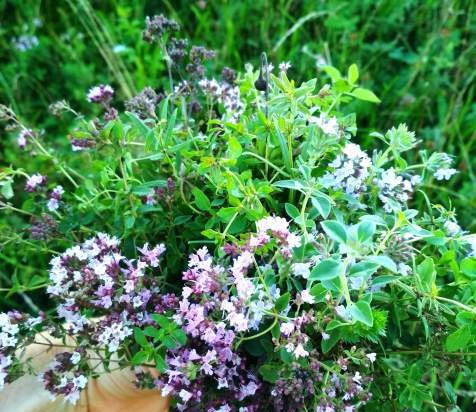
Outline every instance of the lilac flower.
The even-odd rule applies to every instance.
[[[77,362],[76,364],[72,362],[72,354],[68,352],[64,352],[56,355],[54,361],[51,365],[40,377],[46,390],[50,392],[53,396],[62,395],[67,402],[74,405],[79,400],[81,391],[86,387],[88,381],[86,377],[79,368]]]
[[[12,38],[12,42],[15,48],[21,52],[25,52],[29,50],[38,46],[39,45],[39,41],[37,37],[33,35],[26,34],[22,34],[21,36],[15,37]]]
[[[280,326],[280,330],[282,334],[286,336],[290,336],[294,331],[295,330],[295,326],[293,322],[285,322],[287,323],[282,323]]]
[[[288,229],[289,224],[284,218],[273,216],[269,216],[256,222],[257,234],[250,237],[249,245],[253,248],[263,246],[271,240],[270,234],[272,234],[280,247],[280,251],[283,256],[290,256],[292,249],[300,246],[301,242],[300,238]]]
[[[114,91],[112,87],[108,85],[100,84],[102,85],[95,86],[90,89],[87,95],[87,100],[92,103],[102,103],[106,104],[110,102],[114,93]]]
[[[54,188],[50,194],[48,204],[47,202],[47,207],[49,211],[54,211],[58,209],[60,204],[60,202],[64,193],[64,190],[62,186],[59,185]]]
[[[149,246],[147,242],[142,248],[138,248],[139,252],[143,255],[143,260],[152,267],[158,267],[159,263],[159,260],[161,256],[165,251],[166,249],[164,244],[160,244],[156,246],[152,249],[149,249]]]
[[[19,332],[19,327],[17,323],[12,323],[12,319],[10,318],[9,314],[5,313],[0,313],[0,353],[6,349],[10,347],[15,347],[18,340],[17,335]]]
[[[21,149],[25,149],[28,143],[28,138],[31,138],[33,135],[33,131],[30,129],[22,129],[19,133],[17,139],[17,143],[20,148]]]
[[[139,94],[130,99],[125,102],[125,106],[127,110],[135,114],[142,119],[152,118],[156,117],[155,113],[157,104],[164,98],[164,94],[156,93],[151,87],[145,87]]]
[[[300,342],[295,348],[293,352],[296,359],[299,359],[301,357],[307,357],[309,354],[309,352],[305,350],[302,344]]]
[[[39,187],[45,186],[47,182],[47,177],[37,173],[32,175],[28,178],[25,186],[25,190],[28,192],[32,192],[36,191]]]

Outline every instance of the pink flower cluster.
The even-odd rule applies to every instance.
[[[251,248],[255,248],[263,246],[271,241],[273,237],[276,242],[281,254],[284,256],[291,256],[292,249],[300,246],[301,242],[300,237],[291,232],[289,228],[289,222],[283,218],[275,216],[270,216],[260,220],[256,223],[257,231],[256,235],[252,235],[249,241],[249,245]]]
[[[194,407],[209,411],[232,410],[230,406],[240,402],[242,412],[257,410],[253,398],[260,385],[256,376],[247,370],[245,359],[232,349],[238,332],[247,330],[247,323],[243,303],[228,293],[232,279],[224,267],[215,264],[205,247],[190,256],[188,268],[183,275],[186,284],[183,288],[180,302],[173,318],[181,326],[189,338],[189,345],[169,352],[166,360],[169,368],[156,382],[164,395],[174,394],[179,398],[178,410],[195,410]],[[207,393],[210,389],[205,386],[208,379],[222,397],[217,396],[213,399],[207,399]]]

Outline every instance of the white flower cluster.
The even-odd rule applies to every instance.
[[[453,160],[448,154],[444,153],[439,153],[434,156],[438,161],[439,166],[434,172],[435,179],[439,181],[448,180],[455,174],[457,173],[457,170],[451,167],[453,162]]]
[[[337,117],[329,117],[325,114],[321,113],[319,117],[311,116],[308,123],[315,124],[327,135],[339,137],[340,133],[339,125],[336,118]]]
[[[26,34],[22,34],[21,36],[15,37],[12,38],[12,42],[14,47],[21,52],[25,52],[29,50],[38,46],[39,44],[39,40],[37,36]]]
[[[18,340],[16,336],[19,331],[19,326],[16,324],[12,324],[10,317],[7,313],[0,313],[0,351],[1,351],[9,347],[14,347]]]
[[[5,378],[8,376],[7,369],[12,363],[12,359],[11,356],[4,356],[4,355],[0,353],[0,391],[4,388],[5,382]]]
[[[290,62],[288,61],[284,61],[280,63],[278,67],[280,71],[286,73],[292,66]]]
[[[377,186],[379,190],[378,195],[379,199],[382,201],[385,212],[392,212],[401,210],[403,204],[404,206],[410,198],[413,192],[413,184],[419,184],[421,180],[419,176],[412,176],[411,180],[408,180],[397,174],[393,168],[381,172],[379,177],[374,180],[374,182]]]
[[[451,236],[455,236],[463,233],[463,231],[459,224],[455,221],[449,219],[444,222],[444,227],[447,233]]]
[[[355,198],[367,190],[366,181],[369,176],[372,164],[371,160],[365,152],[361,150],[359,145],[352,143],[347,143],[343,149],[342,154],[338,155],[334,161],[328,165],[332,170],[328,172],[322,177],[321,182],[325,187],[331,187],[335,190],[341,189],[347,194]]]
[[[101,332],[98,336],[98,342],[102,344],[107,346],[109,351],[113,353],[117,351],[121,342],[125,340],[126,337],[132,335],[132,329],[126,326],[124,322],[113,322],[110,326],[106,326]]]

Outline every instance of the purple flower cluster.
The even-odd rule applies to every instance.
[[[151,87],[145,87],[140,93],[132,98],[125,102],[125,106],[127,110],[135,114],[142,119],[152,118],[156,118],[155,112],[157,104],[165,97],[161,94],[157,94]]]
[[[283,371],[271,390],[271,398],[275,412],[289,412],[300,410],[311,405],[315,399],[319,399],[314,410],[318,412],[336,412],[340,411],[351,412],[357,411],[357,407],[366,403],[371,396],[368,390],[368,385],[373,378],[366,376],[362,376],[359,371],[348,371],[349,361],[344,358],[340,358],[334,363],[336,367],[334,372],[320,361],[318,352],[314,350],[309,354],[307,366],[303,367],[300,363],[292,363]]]
[[[244,109],[244,105],[241,100],[239,87],[226,81],[219,82],[216,80],[203,79],[199,81],[199,86],[205,95],[223,105],[226,111],[226,115],[233,121],[236,122]]]
[[[92,103],[97,103],[108,104],[112,99],[114,92],[113,88],[110,86],[101,84],[90,89],[87,95],[87,100]]]
[[[143,199],[144,203],[149,206],[154,206],[160,201],[164,202],[170,206],[174,199],[174,195],[176,187],[176,183],[172,178],[168,178],[166,184],[166,188],[161,187],[157,187],[150,190],[148,194]]]
[[[33,217],[31,225],[29,228],[30,237],[35,240],[47,240],[51,237],[57,233],[58,223],[53,217],[46,213],[44,213],[39,217]]]
[[[86,387],[88,380],[81,368],[81,360],[85,353],[84,349],[80,349],[73,352],[63,352],[56,355],[54,360],[48,369],[43,372],[40,377],[45,389],[48,391],[53,399],[58,395],[62,395],[66,401],[72,404],[76,404],[80,397],[80,392]]]
[[[23,128],[19,133],[17,139],[17,143],[20,149],[25,149],[28,143],[28,139],[34,136],[33,132],[31,129],[27,129]]]
[[[179,24],[175,21],[167,18],[162,14],[160,15],[156,15],[152,17],[147,16],[145,21],[146,27],[142,34],[144,40],[150,43],[156,42],[160,40],[167,32],[174,32],[180,30]]]
[[[52,283],[48,288],[48,293],[61,299],[61,303],[58,307],[58,315],[71,324],[71,328],[77,333],[87,327],[94,329],[93,335],[103,343],[107,343],[111,349],[117,346],[115,341],[111,344],[112,339],[124,340],[130,333],[130,326],[146,322],[148,317],[147,307],[153,310],[154,302],[161,303],[153,296],[158,295],[159,290],[153,278],[145,275],[146,270],[159,267],[159,259],[165,250],[163,244],[150,249],[147,244],[140,249],[141,257],[137,260],[129,260],[122,255],[119,246],[119,240],[106,234],[101,233],[80,245],[69,248],[60,256],[53,258],[51,262],[50,279]],[[103,321],[95,323],[87,319],[81,312],[85,308],[96,310],[98,315],[107,315]]]
[[[308,335],[303,331],[304,327],[315,321],[313,313],[309,312],[296,317],[289,321],[281,323],[280,328],[282,341],[275,339],[275,345],[278,346],[283,345],[287,352],[292,353],[296,359],[309,357],[309,353],[305,348],[307,343],[310,339]]]
[[[89,138],[85,138],[77,139],[79,138],[75,138],[71,140],[72,148],[73,151],[83,151],[96,146],[96,144],[95,140]]]
[[[38,190],[40,188],[45,186],[47,182],[47,177],[37,173],[30,176],[27,180],[25,186],[25,191],[30,192],[34,192]]]
[[[202,46],[193,46],[190,51],[189,56],[190,63],[186,67],[187,72],[193,77],[197,79],[203,78],[205,73],[204,61],[209,60],[215,57],[216,53],[213,50],[209,50]]]
[[[49,195],[49,199],[47,205],[48,210],[50,211],[54,211],[58,209],[60,205],[60,202],[64,193],[64,189],[60,184],[53,189]]]

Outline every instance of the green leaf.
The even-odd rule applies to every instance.
[[[192,189],[192,193],[193,193],[195,199],[195,203],[200,210],[205,211],[210,211],[211,209],[211,205],[209,200],[205,193],[196,187]]]
[[[5,199],[9,199],[13,197],[14,195],[14,193],[12,187],[12,182],[10,181],[3,181],[5,182],[0,182],[0,193]]]
[[[290,156],[290,150],[288,146],[288,143],[279,126],[278,121],[276,118],[273,123],[275,132],[281,151],[282,158],[286,167],[287,171],[291,171],[292,167],[292,160]]]
[[[299,211],[294,205],[290,203],[286,203],[285,205],[285,209],[287,213],[292,219],[296,219],[300,216],[300,212]]]
[[[279,365],[277,364],[264,364],[258,369],[260,374],[263,378],[266,381],[270,383],[275,383],[279,378]]]
[[[432,258],[427,258],[417,266],[417,275],[420,281],[421,289],[423,292],[432,293],[436,278],[436,273],[434,263]]]
[[[370,90],[363,88],[359,87],[355,89],[350,93],[349,94],[360,100],[366,101],[374,103],[379,103],[381,102],[379,98]]]
[[[471,278],[476,278],[476,258],[466,258],[462,260],[460,265],[460,269],[463,273],[465,275]]]
[[[375,273],[380,265],[378,263],[367,261],[361,261],[351,266],[349,272],[349,276],[370,276]]]
[[[322,261],[313,268],[311,272],[309,277],[309,281],[314,281],[318,280],[321,281],[328,280],[338,277],[341,270],[341,262],[331,258]]]
[[[290,300],[290,294],[291,293],[287,292],[286,293],[280,296],[275,302],[275,309],[279,312],[280,312],[285,309],[288,305]]]
[[[144,334],[147,336],[158,339],[160,335],[160,330],[152,326],[147,326],[144,330]]]
[[[221,208],[217,213],[217,215],[221,218],[223,222],[227,223],[231,220],[234,215],[239,209],[238,207],[224,207],[226,208]]]
[[[156,366],[159,372],[163,373],[164,372],[167,370],[167,365],[164,359],[159,353],[155,354],[154,359]]]
[[[178,347],[179,346],[177,341],[171,336],[164,336],[161,340],[161,341],[166,348],[170,349],[174,349]]]
[[[448,351],[453,352],[460,350],[465,349],[470,341],[472,336],[470,326],[466,325],[461,327],[454,332],[449,335],[446,340],[446,347]]]
[[[359,72],[358,68],[356,64],[352,64],[348,69],[348,74],[347,78],[350,84],[355,84],[357,81],[359,77]]]
[[[315,302],[324,302],[327,294],[327,290],[321,283],[315,285],[310,289],[310,293],[314,298]]]
[[[369,221],[363,221],[358,224],[357,233],[358,239],[361,243],[365,243],[366,241],[371,240],[375,233],[376,227],[374,223]]]
[[[324,340],[323,338],[321,341],[321,349],[324,354],[329,352],[336,344],[338,341],[340,337],[340,330],[338,329],[333,329],[335,330],[330,331],[329,335],[330,335],[328,339]]]
[[[327,218],[331,210],[331,204],[329,200],[326,197],[322,196],[316,196],[316,195],[311,198],[311,201],[313,206],[319,213],[323,218]]]
[[[390,257],[384,255],[381,255],[377,256],[367,256],[366,260],[377,264],[387,269],[392,272],[396,273],[397,271],[397,267],[395,263]]]
[[[228,140],[228,154],[229,152],[231,158],[235,159],[238,158],[241,154],[243,150],[241,145],[239,141],[233,136],[231,136]]]
[[[302,190],[304,187],[302,183],[300,181],[296,180],[282,180],[274,183],[273,186],[281,188],[284,188],[296,190]]]
[[[331,66],[324,66],[323,69],[329,76],[331,78],[332,82],[335,82],[343,78],[342,77],[342,76],[338,69],[335,68]]]
[[[187,338],[186,333],[181,329],[177,329],[172,332],[172,336],[178,341],[181,346],[183,346],[186,344]]]
[[[151,317],[157,324],[163,328],[168,328],[171,323],[171,322],[166,316],[159,314],[152,314]]]
[[[333,240],[339,243],[347,243],[347,235],[345,226],[339,222],[335,220],[328,220],[321,222],[321,225],[328,236]]]
[[[361,322],[370,327],[374,326],[373,325],[373,318],[372,311],[368,302],[362,300],[352,304],[349,308],[349,313],[352,317],[354,319]]]
[[[146,347],[150,345],[149,344],[146,337],[144,333],[140,328],[136,327],[134,329],[134,338],[137,343],[142,347]]]
[[[326,332],[329,331],[345,326],[350,325],[347,323],[345,323],[338,320],[333,319],[327,324],[326,328]]]
[[[145,363],[148,359],[148,354],[144,351],[139,351],[132,357],[131,361],[133,365],[139,365]]]

